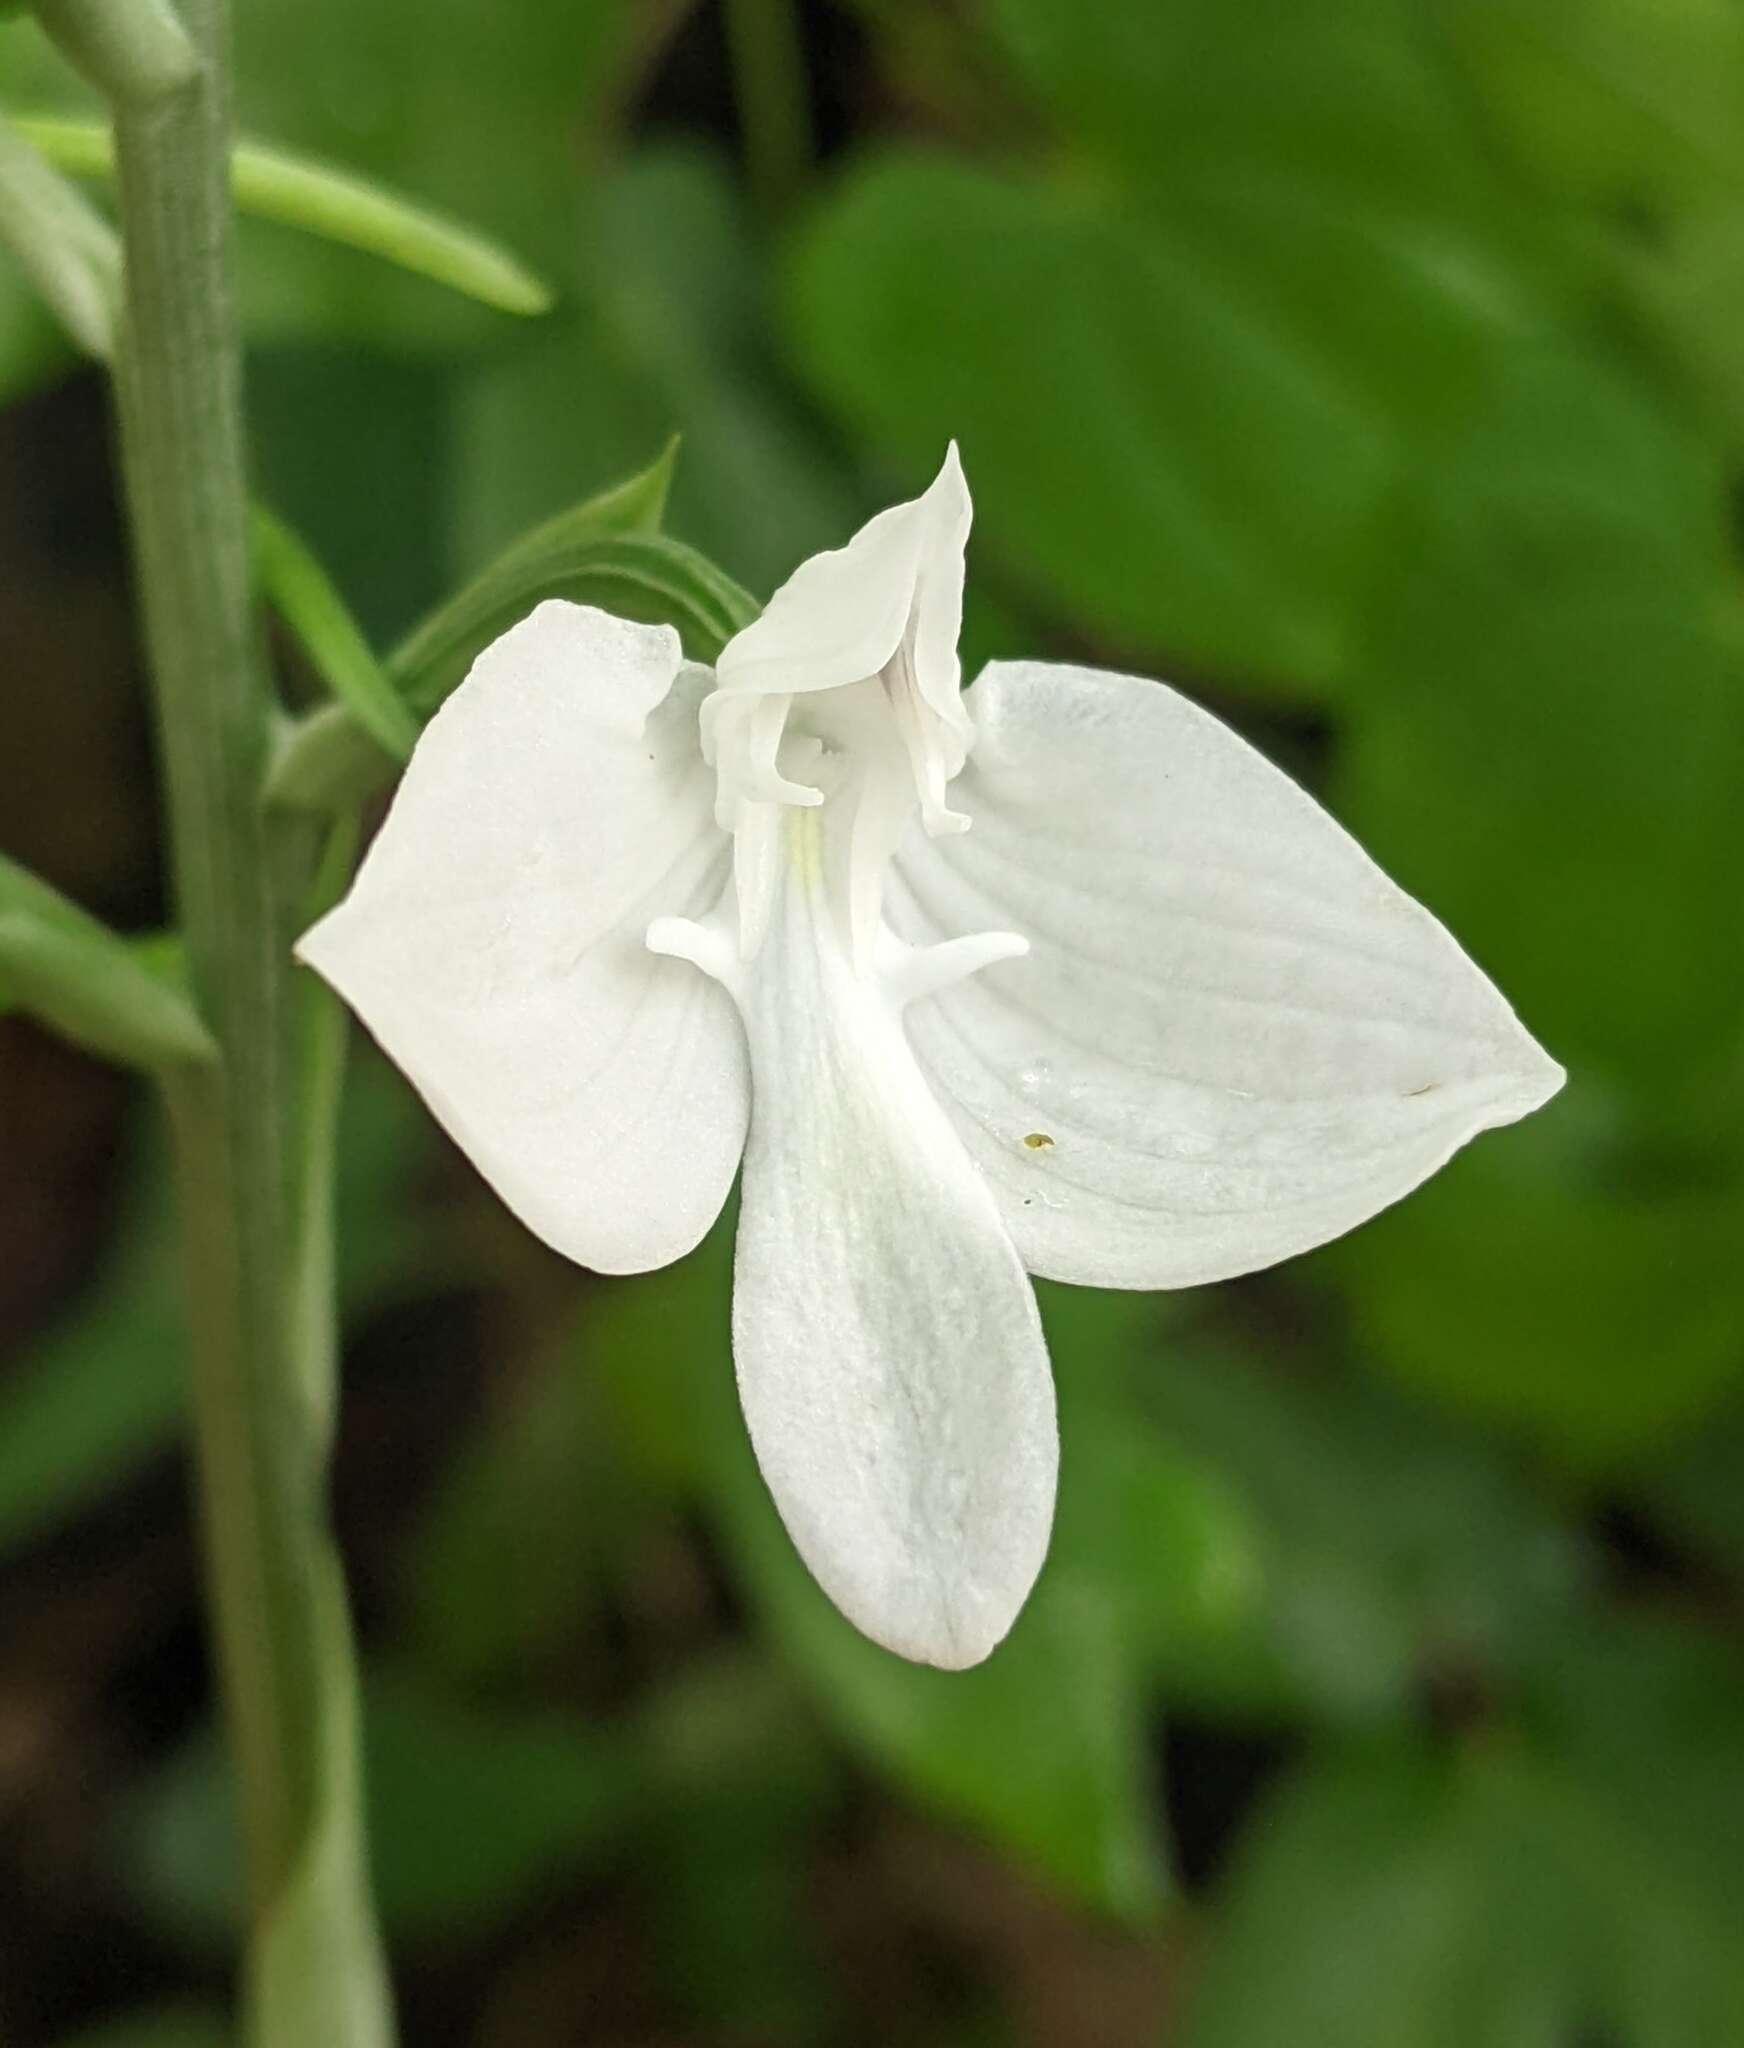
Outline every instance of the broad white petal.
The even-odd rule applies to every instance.
[[[731,865],[731,842],[713,823],[713,779],[699,757],[695,708],[710,676],[682,664],[676,633],[550,600],[491,646],[427,728],[349,896],[303,938],[297,951],[342,993],[515,1214],[556,1249],[603,1272],[656,1268],[691,1248],[719,1213],[742,1151],[748,1107],[742,1028],[724,991],[682,964],[648,952],[643,934],[659,914],[702,915],[719,899]]]
[[[796,1546],[830,1597],[864,1632],[901,1655],[952,1669],[980,1662],[1008,1631],[1045,1558],[1058,1453],[1051,1376],[1031,1287],[993,1199],[913,1064],[892,999],[852,967],[830,911],[817,860],[802,857],[787,881],[761,952],[739,987],[752,1049],[754,1106],[743,1179],[734,1294],[734,1348],[743,1409],[762,1470]],[[795,814],[799,836],[815,814]]]
[[[1255,1269],[1333,1238],[1415,1187],[1479,1130],[1518,1119],[1553,1095],[1564,1077],[1444,928],[1391,882],[1314,801],[1226,727],[1163,684],[1065,665],[992,664],[966,697],[979,736],[952,798],[973,820],[961,839],[906,838],[886,893],[887,916],[901,937],[921,944],[991,924],[1028,936],[1032,950],[914,1006],[907,1019],[914,1051],[1004,1208],[1031,1271],[1088,1285],[1158,1287],[1194,1285]]]
[[[809,693],[852,683],[880,673],[910,636],[917,686],[930,708],[948,720],[960,717],[956,644],[961,620],[964,554],[972,509],[954,442],[936,479],[922,496],[876,514],[844,547],[809,558],[778,588],[759,618],[728,642],[716,666],[717,683],[722,692]]]

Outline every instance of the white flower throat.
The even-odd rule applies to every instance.
[[[747,992],[783,970],[763,960],[772,921],[803,904],[815,945],[849,969],[844,996],[873,983],[896,1009],[994,962],[1025,953],[1028,943],[1019,933],[986,931],[915,949],[897,940],[883,920],[884,881],[897,847],[918,814],[929,836],[967,831],[970,820],[945,804],[945,791],[966,757],[968,720],[945,720],[923,699],[913,676],[910,633],[886,670],[873,677],[801,694],[718,687],[699,707],[702,753],[716,773],[716,819],[733,838],[733,874],[721,901],[706,919],[658,918],[647,933],[652,950],[690,960],[730,989],[751,1023]]]

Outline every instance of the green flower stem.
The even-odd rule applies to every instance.
[[[220,1057],[168,1083],[188,1244],[198,1461],[219,1664],[238,1768],[251,1891],[245,2038],[256,2048],[380,2048],[392,2037],[385,1977],[368,1907],[358,1818],[353,1656],[337,1561],[324,1519],[323,1485],[331,1422],[332,1316],[318,1201],[304,1185],[305,1040],[288,948],[314,856],[311,834],[267,827],[260,792],[275,713],[251,596],[240,402],[240,353],[232,301],[226,0],[184,0],[180,19],[198,60],[187,79],[162,92],[112,88],[125,284],[116,365],[123,462],[168,797],[175,881],[192,990]]]

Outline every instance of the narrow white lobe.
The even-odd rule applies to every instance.
[[[902,1008],[1028,946],[1012,932],[971,933],[920,949],[898,942],[882,922],[884,884],[891,856],[917,810],[934,831],[963,827],[942,799],[964,756],[961,735],[923,701],[901,656],[879,675],[830,690],[760,698],[741,692],[704,710],[721,814],[734,820],[734,881],[704,919],[658,918],[646,934],[651,949],[689,960],[730,990],[744,1020],[752,1071],[752,1120],[744,1163],[734,1296],[734,1351],[743,1409],[761,1467],[793,1540],[822,1586],[861,1630],[901,1654],[953,1669],[980,1661],[1009,1629],[1044,1559],[1057,1460],[1052,1383],[1031,1287],[993,1196],[914,1062]]]

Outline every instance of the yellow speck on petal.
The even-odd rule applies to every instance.
[[[1023,1137],[1022,1142],[1026,1148],[1035,1151],[1053,1148],[1055,1141],[1052,1136],[1043,1132],[1030,1132]]]

